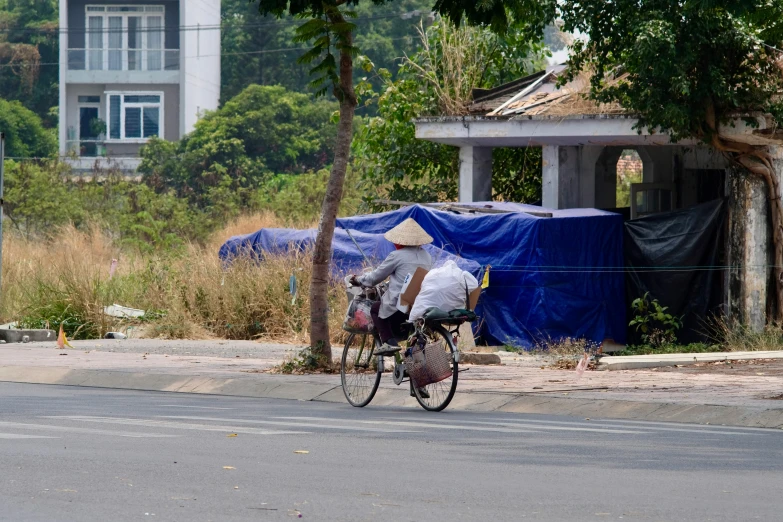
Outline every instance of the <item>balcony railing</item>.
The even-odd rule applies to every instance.
[[[179,49],[85,49],[68,49],[68,70],[129,71],[172,71],[179,70],[180,53]]]
[[[66,149],[68,153],[80,157],[99,157],[106,156],[106,144],[105,140],[91,139],[86,139],[82,140],[66,140]]]

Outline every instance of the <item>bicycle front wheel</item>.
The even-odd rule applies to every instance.
[[[441,338],[444,340],[444,348],[450,355],[451,374],[448,378],[421,388],[417,387],[414,381],[412,384],[414,394],[418,402],[425,410],[432,411],[441,411],[447,407],[453,398],[457,387],[458,377],[458,362],[456,359],[456,347],[454,344],[452,335],[442,326],[424,329],[428,344],[436,342]]]
[[[357,334],[351,333],[346,341],[341,360],[341,382],[345,397],[350,404],[355,407],[363,407],[370,403],[377,391],[382,374],[377,364],[377,358],[373,356],[375,337],[371,335]]]

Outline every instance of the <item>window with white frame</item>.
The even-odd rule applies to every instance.
[[[108,140],[144,141],[153,136],[163,137],[163,92],[106,92],[108,131]]]
[[[86,37],[88,57],[86,66],[90,70],[161,70],[163,66],[165,14],[164,6],[150,6],[138,5],[132,6],[114,5],[110,6],[94,5],[86,5]]]

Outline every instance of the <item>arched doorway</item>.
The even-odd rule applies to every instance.
[[[615,196],[616,208],[629,208],[631,205],[631,185],[635,183],[642,183],[643,179],[643,162],[637,151],[632,149],[625,149],[621,153],[617,162],[616,173],[617,179]]]

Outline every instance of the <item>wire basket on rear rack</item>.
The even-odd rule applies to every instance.
[[[439,339],[438,341],[428,344],[422,348],[418,344],[410,349],[410,353],[406,352],[405,361],[405,367],[408,374],[416,387],[423,387],[444,380],[452,375],[452,356],[451,352],[446,350],[446,346],[443,339]]]

